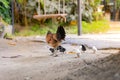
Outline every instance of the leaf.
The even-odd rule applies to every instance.
[[[5,8],[9,8],[9,2],[5,0],[1,1],[0,1],[3,5]]]

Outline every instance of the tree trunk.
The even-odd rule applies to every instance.
[[[117,9],[115,17],[115,21],[118,21],[119,19],[119,14],[120,16],[119,11],[119,9]]]
[[[25,10],[25,18],[24,16],[25,22],[25,26],[28,27],[28,23],[26,13],[26,8],[24,6]]]

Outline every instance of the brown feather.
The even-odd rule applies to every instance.
[[[63,27],[61,26],[59,26],[56,33],[54,34],[49,31],[47,33],[46,38],[46,42],[51,46],[54,48],[57,48],[61,43],[61,42],[65,37],[65,31]]]

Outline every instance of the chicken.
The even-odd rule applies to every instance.
[[[97,52],[97,48],[94,46],[92,47],[93,53],[96,53]]]
[[[46,41],[52,48],[53,46],[53,50],[51,47],[50,50],[53,54],[51,55],[57,56],[57,54],[56,54],[59,46],[61,45],[62,40],[66,40],[65,39],[66,34],[64,29],[63,26],[58,26],[58,28],[56,32],[57,33],[53,33],[49,31],[48,30],[46,37]]]
[[[83,45],[81,45],[80,48],[84,53],[86,51],[86,47]]]
[[[86,50],[86,47],[84,45],[80,45],[82,46],[78,46],[80,47],[75,49],[76,51],[77,57],[81,57],[79,56],[82,55],[82,52],[83,54]]]

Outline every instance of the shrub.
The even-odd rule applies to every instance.
[[[10,13],[10,5],[9,7],[10,3],[9,5],[9,0],[0,0],[0,17],[2,17],[2,18],[5,22],[10,23],[11,22]]]

